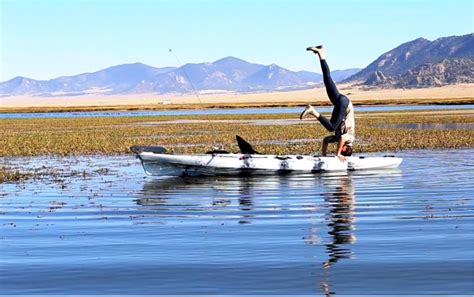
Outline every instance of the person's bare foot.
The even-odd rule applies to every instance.
[[[319,46],[311,46],[306,48],[307,51],[313,51],[314,53],[318,53],[318,51],[323,49],[323,46],[321,45],[317,45]]]
[[[310,115],[316,117],[314,118],[318,118],[320,114],[317,111],[313,106],[309,105],[308,104],[300,115],[300,120],[301,120],[306,117]]]
[[[319,55],[320,59],[324,59],[324,50],[322,45],[317,45],[319,46],[311,46],[306,48],[307,51],[312,51],[314,53]]]

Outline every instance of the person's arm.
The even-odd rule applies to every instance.
[[[340,137],[338,141],[338,144],[336,156],[338,157],[341,162],[345,162],[347,160],[346,157],[341,154],[342,152],[343,146],[344,148],[345,140],[344,141],[343,137]]]

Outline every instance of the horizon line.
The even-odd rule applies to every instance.
[[[15,76],[11,78],[0,82],[0,83],[4,83],[19,78],[32,80],[37,81],[48,81],[57,79],[61,78],[72,77],[85,74],[92,74],[112,68],[122,66],[139,64],[157,69],[172,68],[176,70],[187,65],[212,64],[222,60],[230,58],[237,59],[243,61],[247,63],[260,65],[266,67],[273,65],[275,65],[281,68],[294,72],[299,72],[304,71],[322,75],[322,73],[313,71],[305,70],[293,70],[286,68],[274,63],[268,64],[262,64],[254,62],[250,62],[246,60],[232,56],[226,56],[216,60],[212,62],[191,62],[185,63],[179,66],[154,66],[140,62],[139,61],[113,65],[93,71],[89,71],[70,75],[62,75],[55,77],[47,79],[37,79],[26,76],[20,75]],[[355,67],[350,67],[348,68],[331,70],[331,72],[357,69],[361,70],[365,68]]]

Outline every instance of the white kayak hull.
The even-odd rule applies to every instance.
[[[256,155],[242,154],[208,154],[178,155],[149,152],[142,152],[137,155],[140,159],[147,175],[158,176],[195,176],[204,175],[208,176],[225,175],[245,175],[301,173],[330,172],[362,170],[375,170],[396,168],[401,164],[402,159],[391,156],[377,157],[347,157],[347,161],[342,162],[336,157],[325,157],[305,155]]]

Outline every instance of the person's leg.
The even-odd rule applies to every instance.
[[[323,75],[323,81],[325,85],[327,94],[332,103],[335,105],[340,94],[334,82],[331,77],[329,67],[325,59],[325,55],[324,50],[322,46],[314,46],[316,47],[311,47],[307,49],[312,51],[318,54],[320,61],[321,66]]]
[[[327,94],[331,102],[335,105],[337,102],[340,95],[340,94],[334,82],[331,77],[329,67],[325,59],[321,59],[320,61],[323,74],[323,79],[326,89]]]
[[[335,119],[338,120],[334,123],[333,123],[328,119],[319,113],[313,106],[309,105],[308,104],[300,115],[300,120],[308,116],[312,116],[316,118],[329,132],[333,132],[340,123],[342,121],[342,117],[339,119]],[[333,111],[333,115],[335,111],[339,110],[341,106],[336,106]],[[334,115],[331,117],[334,118]]]

